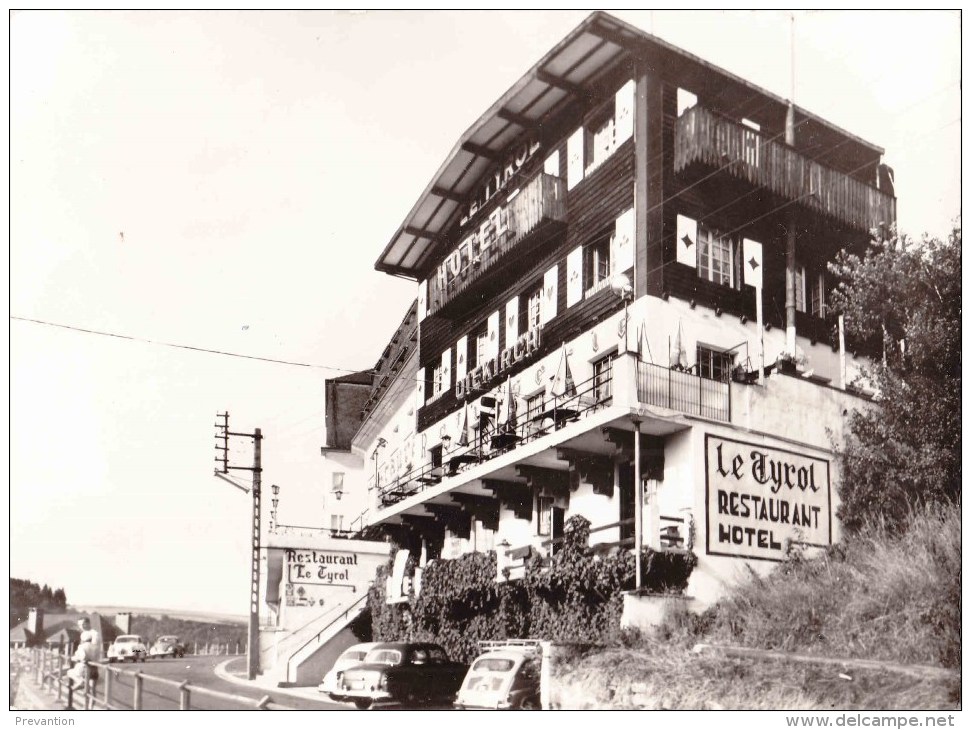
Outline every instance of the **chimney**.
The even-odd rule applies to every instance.
[[[122,634],[131,634],[131,618],[132,614],[130,612],[116,613],[115,620],[115,624],[121,633]]]
[[[36,637],[40,637],[43,631],[44,616],[44,612],[42,608],[32,608],[34,607],[28,609],[27,630],[30,632]]]

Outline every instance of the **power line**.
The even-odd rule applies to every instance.
[[[11,320],[27,322],[84,333],[115,338],[173,348],[259,361],[292,366],[330,370],[351,373],[359,371],[341,367],[282,360],[180,344],[121,334],[85,328],[42,320],[9,315]]]

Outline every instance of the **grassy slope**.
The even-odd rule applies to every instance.
[[[671,615],[654,638],[634,637],[629,647],[563,657],[557,664],[560,704],[565,707],[770,708],[811,709],[950,708],[960,703],[960,683],[914,679],[886,672],[850,670],[846,672],[830,667],[691,654],[690,647],[697,642],[718,643],[841,657],[854,657],[960,668],[960,514],[958,508],[916,516],[908,532],[893,536],[874,526],[817,560],[794,560],[767,578],[753,577],[703,616]]]

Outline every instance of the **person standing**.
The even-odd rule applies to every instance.
[[[86,675],[90,683],[89,689],[92,693],[99,677],[98,668],[93,662],[100,662],[103,658],[100,632],[93,628],[88,617],[83,617],[77,621],[80,633],[79,644],[73,657],[75,664],[72,675],[77,681],[76,686],[81,686]]]

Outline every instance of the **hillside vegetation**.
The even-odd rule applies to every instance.
[[[131,631],[142,636],[151,643],[162,635],[177,635],[191,652],[194,643],[201,647],[207,644],[229,644],[232,652],[238,643],[242,650],[246,650],[246,625],[224,623],[191,621],[163,616],[159,618],[143,615],[133,615],[131,623]]]
[[[63,588],[52,589],[48,584],[41,586],[29,580],[10,578],[9,626],[12,628],[27,618],[28,609],[32,607],[40,608],[50,612],[63,612],[67,604],[66,594]]]
[[[795,558],[764,579],[754,575],[702,616],[672,613],[654,637],[627,635],[627,646],[584,652],[565,652],[555,666],[560,707],[654,707],[697,709],[718,707],[746,709],[916,708],[939,709],[960,705],[960,680],[919,679],[885,671],[845,669],[828,666],[692,653],[695,643],[726,644],[842,658],[851,657],[952,668],[960,668],[960,507],[934,508],[913,517],[902,534],[871,523],[817,560]]]

